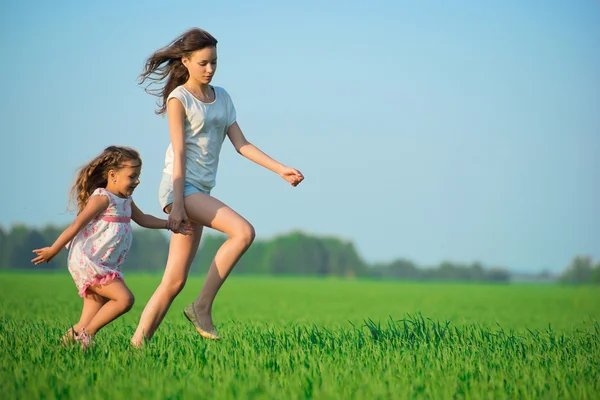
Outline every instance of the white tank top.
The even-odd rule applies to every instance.
[[[184,122],[184,139],[186,155],[186,165],[185,180],[202,189],[209,191],[213,189],[216,184],[216,177],[221,149],[227,130],[236,120],[236,111],[229,94],[221,87],[213,86],[215,97],[214,101],[210,103],[204,103],[191,94],[184,86],[178,86],[168,96],[167,103],[172,98],[176,98],[183,104],[186,115]],[[173,163],[174,155],[171,143],[166,151],[164,172],[173,175]]]

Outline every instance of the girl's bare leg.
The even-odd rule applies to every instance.
[[[212,262],[199,295],[193,304],[196,319],[202,331],[208,332],[212,336],[218,336],[214,327],[212,319],[212,308],[214,300],[220,288],[238,261],[250,246],[255,238],[255,232],[253,226],[237,213],[220,201],[213,197],[199,193],[186,197],[185,202],[186,212],[189,218],[199,223],[227,234],[229,237],[217,252]]]
[[[193,260],[196,254],[200,241],[203,229],[203,225],[192,223],[193,234],[189,236],[177,234],[173,234],[170,241],[169,252],[166,268],[161,282],[159,286],[155,291],[145,307],[131,342],[135,346],[141,346],[144,339],[150,339],[162,321],[175,297],[180,293],[184,286]]]
[[[229,235],[229,239],[219,249],[211,265],[202,289],[198,298],[194,303],[194,309],[199,322],[206,331],[214,331],[214,326],[212,320],[212,304],[219,289],[239,259],[251,244],[255,237],[254,228],[237,213],[220,201],[211,196],[200,193],[195,193],[185,198],[185,207],[188,217],[193,223],[194,232],[192,236],[172,235],[170,244],[168,260],[162,282],[156,290],[143,311],[138,327],[131,341],[134,346],[141,346],[144,339],[150,339],[165,316],[173,300],[184,287],[193,259],[196,254],[201,238],[203,226],[207,226]]]
[[[107,301],[109,300],[99,295],[94,293],[89,293],[87,297],[83,298],[83,307],[81,315],[79,321],[70,329],[65,334],[62,339],[63,343],[66,343],[70,341],[75,339],[75,335],[90,322],[93,318]]]
[[[108,299],[108,300],[98,311],[86,325],[82,327],[88,335],[93,336],[102,328],[131,309],[134,303],[134,297],[129,289],[121,279],[116,279],[106,284],[93,286],[89,290],[98,295]]]

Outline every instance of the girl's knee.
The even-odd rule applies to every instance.
[[[256,234],[255,229],[252,224],[248,223],[246,223],[241,227],[240,227],[237,235],[240,240],[244,243],[245,247],[249,247],[251,245],[255,238]]]
[[[133,293],[130,292],[123,296],[124,297],[120,300],[123,306],[124,311],[127,312],[132,308],[135,302],[135,298],[133,294]]]
[[[183,289],[186,283],[186,278],[171,278],[173,279],[164,280],[161,284],[170,297],[173,298],[177,296]]]

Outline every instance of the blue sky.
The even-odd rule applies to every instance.
[[[135,83],[147,56],[192,26],[208,29],[219,41],[219,66],[213,84],[225,87],[235,102],[239,123],[249,140],[278,160],[302,170],[307,180],[297,188],[288,187],[283,180],[237,155],[229,143],[225,144],[214,194],[254,223],[259,239],[299,229],[308,233],[337,236],[354,242],[360,254],[370,263],[404,257],[426,266],[445,260],[475,261],[526,271],[562,270],[577,253],[600,257],[600,1],[584,0],[575,2],[500,1],[281,2],[277,1],[163,2],[47,2],[35,1],[3,2],[0,6],[0,74],[5,92],[0,109],[0,154],[3,194],[0,198],[0,224],[6,228],[18,222],[30,225],[66,224],[74,217],[64,209],[75,170],[110,143],[137,147],[144,159],[142,183],[133,197],[143,210],[160,215],[157,191],[169,138],[166,119],[154,115],[155,101]]]

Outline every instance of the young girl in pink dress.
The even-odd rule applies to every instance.
[[[80,170],[72,191],[77,202],[79,211],[75,220],[56,240],[52,246],[34,250],[38,256],[31,261],[37,265],[43,262],[48,262],[66,246],[69,248],[68,267],[83,301],[83,308],[79,322],[69,329],[63,338],[63,342],[79,341],[84,349],[89,346],[91,338],[103,327],[131,309],[134,303],[134,296],[124,282],[120,268],[127,256],[132,240],[131,219],[141,226],[154,229],[168,229],[168,221],[143,213],[132,200],[131,195],[139,183],[142,161],[137,151],[126,147],[110,146]],[[188,234],[186,226],[175,231],[179,233]]]

